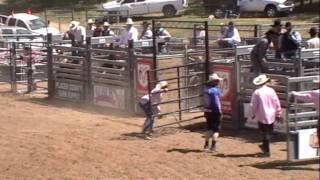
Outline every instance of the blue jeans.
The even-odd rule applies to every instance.
[[[151,133],[153,131],[154,117],[153,118],[154,112],[151,106],[150,102],[148,102],[143,104],[141,103],[139,103],[139,104],[141,108],[144,112],[146,116],[146,119],[143,126],[143,131],[141,132],[146,133]]]

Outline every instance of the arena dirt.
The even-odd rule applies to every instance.
[[[273,158],[264,158],[258,157],[259,150],[256,131],[246,130],[236,134],[230,130],[224,130],[218,146],[219,152],[214,154],[202,152],[203,140],[203,128],[198,123],[190,124],[185,128],[170,127],[157,129],[155,136],[152,140],[144,140],[139,135],[143,121],[142,117],[133,116],[104,111],[98,111],[61,102],[49,102],[45,98],[36,96],[13,96],[9,94],[0,94],[0,179],[280,179],[315,180],[319,179],[319,166],[316,161],[301,163],[288,164],[284,161],[286,157],[286,148],[284,140],[274,142],[272,147],[273,153]],[[160,121],[170,121],[170,119],[163,119]]]

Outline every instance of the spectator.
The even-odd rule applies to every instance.
[[[163,93],[168,91],[168,85],[167,81],[160,81],[156,86],[151,92],[150,97],[149,94],[145,95],[140,99],[139,104],[146,116],[146,119],[144,124],[143,127],[142,133],[145,134],[147,139],[151,139],[152,134],[153,130],[154,119],[154,115],[160,114],[161,110],[159,105],[154,105],[152,104],[157,104],[161,102]]]
[[[200,25],[196,30],[196,40],[197,44],[204,44],[204,42],[206,34],[205,29],[203,25]]]
[[[272,37],[272,43],[271,45],[275,51],[275,57],[277,58],[281,58],[281,54],[279,46],[279,41],[281,33],[283,32],[282,27],[282,23],[280,19],[276,19],[271,27],[270,31],[274,32],[275,36]]]
[[[320,40],[318,36],[318,32],[316,27],[312,27],[312,29],[311,27],[309,31],[310,37],[310,38],[307,42],[307,48],[315,48],[319,49],[320,47]]]
[[[271,150],[270,146],[271,134],[273,131],[274,121],[281,122],[282,124],[283,120],[281,117],[281,107],[279,99],[274,89],[272,89],[266,85],[270,82],[270,78],[263,74],[264,75],[260,75],[253,80],[253,84],[260,87],[254,91],[251,98],[250,109],[252,119],[257,119],[259,128],[262,133],[262,145],[259,146],[263,152],[263,155],[269,157],[271,156]]]
[[[126,27],[122,32],[120,38],[120,45],[124,45],[124,46],[128,45],[128,41],[134,41],[138,40],[138,30],[133,26],[134,24],[133,20],[131,18],[127,18]]]
[[[102,24],[104,23],[100,22],[97,22],[96,28],[95,29],[93,33],[93,37],[98,37],[103,36],[103,31]]]
[[[273,36],[277,36],[276,35],[273,31],[268,30],[270,31],[266,32],[265,36],[260,39],[259,40],[253,48],[250,54],[251,61],[252,63],[252,67],[251,71],[257,76],[261,73],[265,73],[266,69],[264,67],[263,62],[267,61],[266,60],[266,56],[267,52],[270,47],[271,42],[273,38]]]
[[[223,38],[219,40],[218,41],[219,46],[223,48],[231,48],[237,46],[241,41],[239,33],[237,29],[232,21],[231,20],[228,24],[228,28],[225,31],[223,35]]]
[[[85,41],[86,37],[86,32],[84,27],[80,26],[80,23],[77,21],[71,21],[70,26],[69,24],[70,29],[69,30],[69,34],[71,34],[73,38],[71,39],[73,43],[73,46],[82,46]]]
[[[320,120],[319,116],[320,96],[320,91],[319,86],[320,88],[320,83],[319,78],[318,80],[314,80],[313,83],[315,83],[317,85],[317,89],[312,91],[308,92],[301,93],[293,91],[291,93],[293,96],[297,98],[297,100],[305,102],[310,102],[314,103],[316,108],[318,119],[318,125],[317,132],[318,142],[320,142]]]
[[[145,21],[142,23],[143,28],[140,38],[141,39],[152,39],[153,35],[153,33],[151,29],[151,24],[149,22]]]
[[[300,47],[301,41],[301,35],[297,31],[293,31],[293,27],[291,23],[289,22],[288,21],[285,25],[285,32],[279,36],[279,44],[278,49],[279,47],[281,54],[282,52],[283,57],[290,59],[294,58],[299,47]]]
[[[94,23],[93,19],[88,19],[86,33],[87,31],[87,37],[92,37],[93,35],[94,29],[95,31],[96,25]]]
[[[115,34],[114,33],[110,28],[110,24],[108,22],[104,22],[103,26],[103,30],[102,35],[105,36],[114,36]]]
[[[217,144],[217,140],[219,136],[220,127],[220,123],[222,116],[221,104],[220,99],[221,93],[219,88],[218,87],[219,84],[222,79],[216,74],[209,75],[209,79],[207,83],[207,88],[204,93],[204,115],[206,119],[208,131],[207,132],[205,138],[204,150],[216,151]],[[209,149],[209,141],[211,137],[212,139],[211,147]]]
[[[158,48],[159,52],[164,53],[168,52],[167,51],[166,46],[166,42],[170,41],[171,35],[165,28],[163,28],[161,23],[156,23],[155,26],[155,33],[156,37],[160,39],[160,42],[158,44]],[[161,41],[162,39],[162,43]]]

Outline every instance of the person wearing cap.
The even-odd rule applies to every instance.
[[[219,46],[223,48],[231,48],[237,46],[241,41],[240,35],[238,31],[233,22],[234,21],[230,21],[228,24],[228,26],[223,35],[223,38],[219,40],[218,41]]]
[[[255,45],[250,53],[250,57],[252,65],[251,70],[251,72],[255,73],[256,77],[257,76],[261,73],[264,73],[266,70],[263,63],[266,62],[266,55],[271,43],[273,36],[276,36],[274,32],[272,31],[267,31],[265,34],[265,36],[259,39]]]
[[[273,32],[275,34],[272,38],[272,43],[271,45],[272,47],[275,51],[275,57],[277,58],[281,58],[281,54],[279,46],[279,42],[280,36],[284,31],[282,28],[282,24],[281,19],[278,19],[274,20],[273,25],[271,25],[271,27],[269,31]]]
[[[250,108],[250,118],[258,120],[258,126],[262,134],[262,145],[259,146],[263,152],[263,155],[269,157],[271,156],[271,148],[270,146],[271,134],[273,131],[274,123],[276,122],[283,123],[283,120],[281,116],[282,111],[279,99],[274,89],[268,86],[270,79],[264,73],[253,79],[253,84],[259,87],[253,92],[251,99]]]
[[[73,38],[71,39],[74,45],[75,46],[79,46],[83,45],[84,41],[85,43],[86,35],[86,31],[84,27],[80,26],[80,23],[77,21],[71,21],[69,25],[69,34],[71,34]]]
[[[293,31],[293,26],[291,22],[286,22],[285,27],[285,32],[280,35],[279,38],[279,43],[278,47],[283,57],[290,59],[294,58],[298,49],[301,45],[302,38],[301,37],[300,33],[296,31]]]
[[[204,42],[206,34],[205,29],[203,25],[199,25],[196,30],[196,40],[197,44],[204,44]]]
[[[153,35],[153,33],[151,29],[151,24],[149,22],[145,21],[142,23],[143,29],[139,39],[152,39]]]
[[[308,39],[307,42],[307,48],[315,48],[319,49],[320,47],[320,40],[318,36],[318,31],[316,27],[312,27],[312,29],[311,27],[309,31],[310,37],[309,41]]]
[[[114,36],[115,35],[113,31],[111,30],[110,25],[108,22],[104,22],[103,27],[102,35],[105,36]]]
[[[144,112],[146,116],[146,119],[144,123],[142,133],[145,134],[147,139],[151,139],[152,134],[153,130],[154,119],[154,115],[156,115],[160,114],[161,110],[159,103],[161,103],[163,94],[164,93],[168,91],[168,82],[166,81],[162,81],[158,83],[157,84],[155,88],[151,90],[150,95],[148,94],[145,95],[140,98],[139,103],[140,106]]]
[[[316,108],[318,119],[318,126],[317,130],[318,142],[320,142],[320,120],[319,116],[320,100],[320,80],[318,79],[319,80],[314,80],[313,82],[317,87],[316,89],[308,92],[300,92],[292,91],[291,94],[298,100],[304,102],[309,102],[314,103]]]
[[[163,40],[165,42],[158,42],[158,51],[162,53],[166,53],[167,51],[166,46],[166,42],[170,40],[171,36],[171,34],[164,28],[160,22],[159,22],[155,24],[155,33],[156,37]]]
[[[203,96],[204,100],[204,115],[206,119],[207,127],[208,128],[206,134],[205,139],[204,150],[216,151],[217,144],[217,140],[219,136],[220,126],[220,122],[222,117],[221,100],[220,101],[221,94],[220,90],[218,86],[220,82],[222,79],[216,74],[211,74],[207,83],[207,87],[204,92]],[[209,146],[209,142],[212,137],[212,141],[211,146]]]
[[[88,19],[86,33],[87,31],[87,37],[92,37],[93,35],[93,33],[95,29],[96,28],[95,23],[93,19]]]
[[[138,30],[133,26],[134,24],[133,20],[131,18],[127,18],[126,27],[122,32],[120,37],[120,41],[119,44],[122,45],[126,45],[124,46],[128,45],[128,41],[137,41],[138,39]]]

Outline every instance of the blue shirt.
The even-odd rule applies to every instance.
[[[219,88],[214,86],[208,86],[208,87],[204,92],[204,110],[205,112],[209,112],[218,114],[222,114],[221,106],[221,102],[220,99],[221,93]]]

